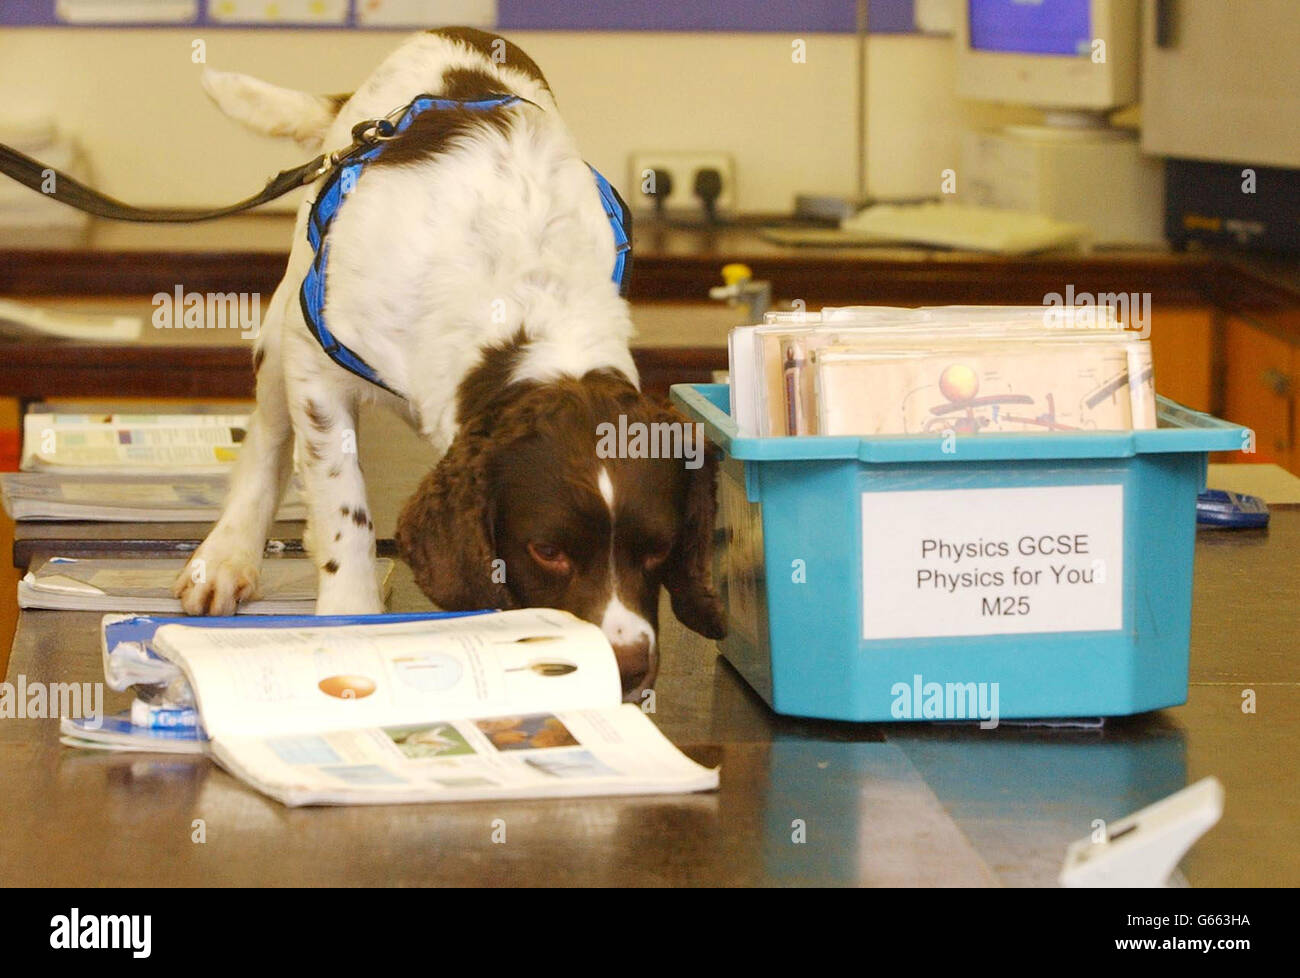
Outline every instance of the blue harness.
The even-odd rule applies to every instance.
[[[367,142],[337,162],[312,206],[307,231],[314,257],[300,290],[301,307],[309,329],[327,355],[336,363],[354,374],[398,396],[404,396],[384,382],[371,365],[335,337],[326,326],[324,314],[325,287],[329,250],[328,231],[342,204],[368,164],[381,155],[389,140],[407,129],[415,118],[426,111],[456,108],[485,112],[526,100],[516,95],[495,95],[473,100],[448,99],[425,94],[417,97],[402,112],[396,124],[379,120],[379,140]],[[621,295],[626,296],[631,262],[631,212],[612,185],[593,167],[589,166],[616,244],[616,254],[612,277]]]

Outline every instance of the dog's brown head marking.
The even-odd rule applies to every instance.
[[[454,107],[424,112],[416,116],[405,130],[388,144],[384,152],[371,161],[370,167],[385,167],[406,165],[423,162],[431,157],[445,153],[457,143],[484,130],[494,130],[503,136],[508,134],[513,121],[513,108],[507,106],[476,110]]]
[[[444,72],[440,94],[450,99],[471,100],[499,94],[503,94],[504,85],[498,78],[479,68],[454,68]]]
[[[726,634],[723,613],[710,576],[717,462],[705,453],[692,470],[682,458],[621,457],[597,451],[601,424],[687,425],[683,416],[644,397],[623,375],[613,370],[592,371],[582,377],[512,383],[508,380],[527,345],[522,333],[488,352],[459,388],[459,431],[446,455],[424,480],[399,517],[397,543],[421,587],[434,602],[446,609],[560,607],[602,627],[618,655],[626,693],[633,695],[653,682],[658,662],[656,637],[660,586],[668,590],[675,615],[690,628],[712,639]]]
[[[444,153],[468,137],[492,130],[503,136],[508,135],[518,110],[516,105],[473,110],[455,107],[422,113],[370,164],[379,167],[398,166],[421,162]],[[490,63],[482,66],[450,68],[443,73],[441,91],[430,93],[452,99],[471,100],[495,94],[511,94],[515,91],[493,66],[512,68],[519,71],[549,91],[539,68],[521,49],[503,37],[472,28],[452,27],[436,29],[428,32],[462,44],[484,56]]]
[[[520,48],[508,39],[496,34],[469,27],[444,27],[430,30],[428,32],[459,42],[479,53],[493,63],[518,70],[549,91],[546,80],[538,65]]]

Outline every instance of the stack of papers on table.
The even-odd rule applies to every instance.
[[[228,475],[126,475],[113,473],[19,472],[0,474],[0,494],[5,512],[17,521],[74,520],[108,522],[214,522],[218,517],[228,489]],[[276,516],[281,521],[306,520],[307,510],[296,481],[287,488]]]
[[[248,427],[248,416],[228,414],[77,414],[29,413],[24,416],[22,470],[65,473],[202,474],[228,473],[236,459]]]
[[[18,605],[25,609],[82,610],[181,613],[180,601],[172,596],[172,585],[188,564],[184,558],[91,558],[49,557],[30,569],[18,583]],[[238,613],[251,615],[312,614],[316,600],[318,571],[313,561],[302,557],[268,557],[263,561],[259,583],[259,597],[239,604]],[[385,601],[391,589],[392,559],[382,558],[376,561],[376,579]]]

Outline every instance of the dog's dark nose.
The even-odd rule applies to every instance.
[[[613,645],[620,673],[625,702],[639,702],[640,693],[652,685],[655,678],[651,639],[641,638],[630,643]]]
[[[638,702],[642,692],[653,684],[657,670],[654,627],[645,617],[628,609],[616,595],[604,610],[600,626],[615,653],[620,673],[625,702]]]

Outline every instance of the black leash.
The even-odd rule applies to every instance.
[[[96,216],[115,220],[158,223],[183,223],[205,221],[238,213],[271,201],[312,182],[340,163],[377,142],[392,138],[395,129],[388,118],[361,122],[352,130],[353,142],[348,148],[321,155],[298,167],[280,172],[258,193],[226,207],[204,209],[135,207],[93,190],[75,179],[0,142],[0,172],[42,195]],[[47,191],[51,176],[54,186]]]

